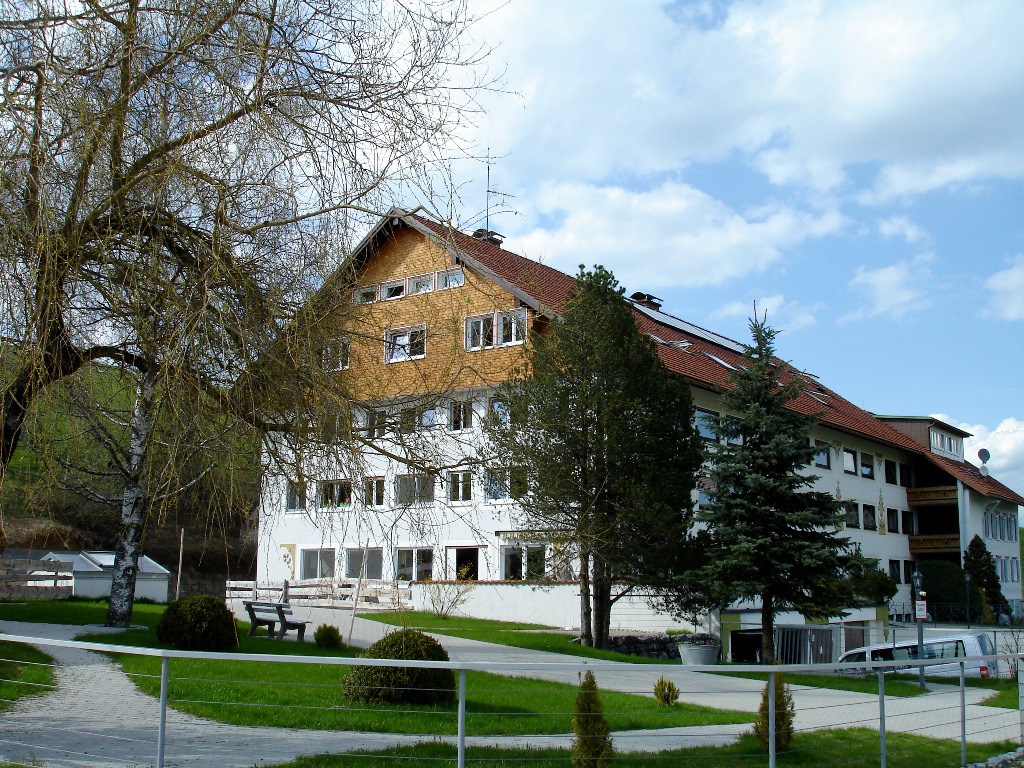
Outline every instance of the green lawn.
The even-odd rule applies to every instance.
[[[0,600],[0,620],[77,625],[101,625],[105,623],[108,604],[106,600],[96,600],[71,598],[66,600],[20,600],[8,599]],[[167,605],[146,603],[135,603],[131,623],[154,628]]]
[[[790,751],[778,754],[778,766],[794,768],[816,768],[822,765],[841,765],[845,768],[876,768],[879,764],[879,741],[877,732],[865,729],[838,729],[797,734]],[[753,737],[747,735],[731,746],[716,748],[702,747],[653,753],[615,755],[614,765],[632,768],[665,768],[669,766],[712,766],[716,768],[761,768],[767,764],[767,756]],[[447,768],[456,765],[456,749],[452,746],[437,744],[422,744],[415,747],[394,748],[377,752],[303,757],[277,768],[392,768],[398,763],[426,764]],[[960,746],[958,741],[938,740],[894,733],[887,736],[887,765],[891,768],[911,768],[916,765],[934,768],[953,768],[960,765]],[[533,768],[565,768],[570,764],[568,750],[518,750],[494,748],[467,748],[467,762],[478,768],[492,768],[527,765]],[[968,746],[968,761],[983,762],[989,757],[1015,749],[1017,744],[1010,741]]]
[[[53,684],[54,677],[51,658],[33,647],[18,643],[0,642],[0,712],[13,704],[17,699],[28,696],[39,695],[48,691]]]
[[[455,636],[527,649],[552,652],[593,659],[654,664],[679,664],[681,659],[663,660],[642,658],[620,653],[584,647],[572,642],[574,635],[541,625],[459,617],[439,618],[430,612],[414,611],[360,614],[362,618],[398,626],[412,627],[433,633]]]
[[[326,665],[171,659],[169,700],[176,709],[232,724],[405,733],[456,734],[456,703],[430,706],[352,704],[343,697],[340,680],[347,667]],[[563,733],[568,732],[577,687],[526,678],[512,678],[470,671],[467,675],[467,728],[472,735]],[[752,714],[682,704],[666,709],[649,697],[604,691],[601,696],[611,726],[618,730],[752,722]],[[312,645],[242,637],[239,652],[314,656],[319,655],[354,656],[356,649],[345,649],[328,654]],[[159,695],[160,659],[119,654],[116,658],[142,691],[154,696]],[[135,630],[115,635],[86,636],[80,639],[113,644],[160,647],[152,631]]]
[[[878,682],[875,676],[836,675],[793,673],[785,672],[783,666],[779,671],[784,674],[785,682],[789,684],[856,692],[878,695]],[[916,696],[924,693],[916,682],[911,682],[886,676],[885,685],[885,695],[899,697]],[[721,671],[716,673],[727,676],[762,681],[767,681],[767,673]]]

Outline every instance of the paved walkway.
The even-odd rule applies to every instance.
[[[155,764],[159,701],[138,691],[127,676],[105,656],[87,651],[49,646],[43,649],[58,661],[55,691],[21,700],[9,711],[0,715],[0,761],[86,767]],[[168,708],[165,765],[206,768],[276,764],[289,761],[302,754],[337,753],[440,740],[451,742],[453,737],[281,729],[219,724]],[[886,698],[889,731],[910,731],[939,738],[959,737],[959,690],[937,685],[929,695],[908,699]],[[794,687],[798,729],[814,729],[856,724],[878,727],[877,698],[853,693]],[[442,637],[453,661],[488,663],[537,662],[552,664],[520,675],[576,684],[580,658],[505,647],[460,638]],[[761,684],[724,676],[688,672],[677,666],[666,675],[679,686],[682,700],[723,709],[756,711]],[[730,725],[614,733],[616,749],[625,752],[727,744],[748,726]],[[971,740],[981,742],[1020,737],[1017,712],[975,706],[986,692],[968,688],[968,721]],[[662,671],[624,665],[621,669],[600,668],[596,673],[601,688],[649,695]],[[98,629],[0,621],[0,631],[24,636],[65,639]],[[469,745],[533,747],[568,746],[568,735],[468,738]],[[332,623],[348,636],[351,613],[319,608],[298,608],[295,612],[313,624]],[[352,643],[365,647],[389,630],[384,624],[357,618],[353,626]]]

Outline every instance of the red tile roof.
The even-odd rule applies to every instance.
[[[452,251],[453,255],[510,290],[538,310],[560,314],[575,283],[574,278],[560,271],[508,251],[493,243],[467,235],[423,216],[403,216],[406,222]],[[803,381],[802,392],[790,405],[797,412],[817,415],[820,423],[840,431],[864,437],[923,456],[980,493],[1024,506],[1023,498],[991,477],[982,477],[978,469],[966,462],[954,462],[931,453],[930,449],[846,400],[811,376],[801,372],[781,360],[777,360],[784,378],[795,377]],[[642,329],[656,340],[659,355],[667,367],[685,378],[695,387],[721,393],[727,387],[732,370],[743,364],[741,344],[662,312],[648,309],[634,303],[633,308]]]

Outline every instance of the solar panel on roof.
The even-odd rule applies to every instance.
[[[665,313],[634,303],[634,308],[661,324],[705,340],[740,354],[744,351],[744,347],[737,342]]]

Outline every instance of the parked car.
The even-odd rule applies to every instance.
[[[986,633],[981,632],[935,638],[927,638],[924,642],[924,660],[951,660],[925,667],[926,675],[940,677],[960,677],[960,660],[964,660],[965,676],[987,678],[1000,676],[999,663],[994,660],[980,660],[972,657],[993,655],[997,652],[991,639]],[[865,646],[849,650],[840,657],[839,663],[852,663],[870,661],[896,661],[907,660],[916,661],[918,657],[918,644],[916,640],[901,641]],[[916,671],[916,667],[895,666],[886,670],[890,672],[907,670]]]

